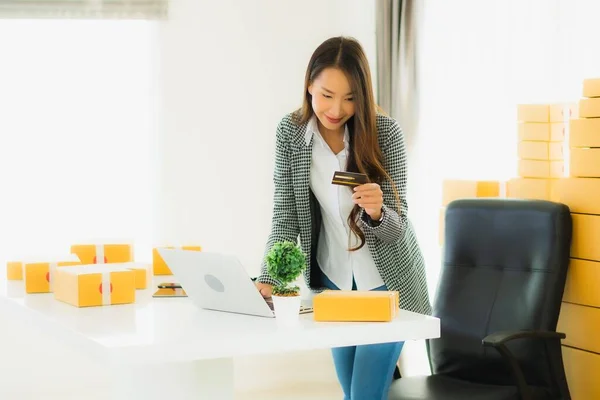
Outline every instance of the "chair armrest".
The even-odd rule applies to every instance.
[[[482,342],[485,347],[496,347],[512,340],[529,338],[536,339],[563,339],[567,337],[564,333],[548,331],[504,331],[493,333],[484,338]]]
[[[560,332],[546,331],[502,331],[493,333],[485,337],[482,341],[483,347],[492,347],[496,349],[510,365],[511,371],[516,382],[522,400],[528,400],[532,399],[532,394],[518,361],[506,346],[507,342],[520,339],[540,339],[544,341],[549,364],[554,377],[555,388],[553,388],[556,392],[560,393],[563,399],[570,399],[570,396],[562,362],[562,356],[559,349],[557,354],[553,354],[556,357],[560,357],[561,361],[559,366],[553,363],[551,353],[556,353],[548,343],[553,340],[559,340],[566,338],[566,334]]]

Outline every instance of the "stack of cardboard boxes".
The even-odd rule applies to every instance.
[[[570,119],[578,116],[578,108],[576,103],[561,103],[559,104],[525,104],[517,106],[518,150],[518,177],[504,181],[444,180],[442,190],[442,203],[439,213],[438,238],[439,244],[443,245],[445,211],[446,207],[451,201],[462,198],[491,197],[499,197],[546,200],[552,200],[555,186],[559,178],[566,176],[565,161]]]
[[[136,290],[143,290],[151,287],[151,275],[171,275],[170,271],[158,253],[158,246],[152,249],[152,264],[134,261],[133,244],[128,242],[110,241],[91,241],[70,246],[70,253],[62,257],[47,259],[28,259],[9,261],[6,266],[7,280],[24,281],[24,290],[26,294],[53,293],[55,299],[77,307],[102,306],[134,303]],[[178,246],[184,249],[201,251],[201,246]],[[175,246],[163,246],[171,249]]]
[[[570,173],[568,178],[561,179],[557,182],[554,200],[568,205],[572,213],[573,225],[573,234],[570,263],[559,323],[558,330],[566,333],[566,338],[563,342],[563,354],[567,378],[573,399],[591,399],[600,398],[600,381],[596,377],[594,371],[600,371],[600,342],[597,338],[597,333],[600,329],[600,79],[590,79],[583,82],[583,98],[579,103],[579,118],[570,120]]]
[[[133,244],[125,242],[116,242],[106,241],[75,244],[70,247],[70,253],[62,257],[47,259],[24,259],[7,263],[7,280],[24,280],[24,292],[28,295],[46,293],[53,293],[55,299],[77,306],[126,304],[135,302],[135,289],[144,289],[148,286],[150,266],[146,264],[133,262]],[[89,301],[85,300],[91,296],[95,300]],[[117,295],[124,292],[125,296]],[[123,275],[125,279],[119,279]]]
[[[508,181],[506,193],[508,198],[551,200],[554,186],[557,179],[565,176],[565,141],[568,136],[569,119],[576,114],[576,104],[525,104],[517,106],[518,146],[518,177]]]
[[[573,233],[570,263],[558,327],[558,331],[565,332],[567,336],[563,343],[563,354],[566,374],[573,399],[600,399],[600,382],[592,371],[600,371],[600,343],[597,339],[597,333],[600,329],[600,78],[583,80],[583,97],[578,104],[525,104],[517,106],[518,124],[518,177],[506,181],[505,192],[503,182],[482,182],[449,180],[444,182],[440,215],[439,242],[443,245],[445,208],[449,202],[459,198],[478,197],[499,197],[548,200],[566,204],[570,208],[573,222]]]

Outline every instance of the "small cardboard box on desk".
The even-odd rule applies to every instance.
[[[23,278],[25,282],[25,292],[29,294],[36,293],[49,293],[53,292],[56,276],[56,272],[64,267],[71,267],[81,265],[81,262],[77,256],[71,253],[70,255],[50,260],[23,261]]]
[[[6,262],[6,276],[7,280],[24,280],[25,264],[44,263],[48,263],[51,258],[56,261],[56,257],[38,257],[34,258],[26,258],[19,260],[14,259]],[[66,259],[68,261],[74,260],[78,261],[80,259],[76,258],[69,254]],[[63,262],[62,257],[58,257],[62,260]]]
[[[71,253],[77,254],[84,265],[93,264],[102,264],[132,262],[134,262],[133,251],[133,244],[125,241],[89,241],[91,242],[74,244],[71,247]]]
[[[388,322],[392,320],[397,316],[399,309],[399,294],[395,291],[355,291],[333,290],[326,290],[314,296],[313,303],[314,320],[322,322]]]
[[[78,307],[84,307],[135,303],[136,272],[123,264],[92,264],[60,269],[56,275],[56,285],[54,293],[55,299]]]
[[[153,266],[153,271],[154,275],[172,275],[172,271],[168,267],[165,262],[160,255],[158,251],[159,248],[175,249],[179,249],[195,251],[200,251],[202,250],[201,246],[195,245],[185,245],[183,246],[162,246],[154,247],[152,252]]]
[[[151,281],[152,271],[152,267],[150,263],[131,262],[129,263],[109,264],[116,266],[121,266],[134,271],[135,273],[135,288],[139,290],[147,289]]]
[[[23,280],[24,269],[24,265],[22,261],[8,261],[6,265],[6,274],[7,280]]]

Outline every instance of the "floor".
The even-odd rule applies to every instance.
[[[314,387],[310,388],[305,386],[290,386],[284,390],[270,391],[254,391],[246,393],[236,393],[235,400],[254,400],[258,399],[263,400],[323,400],[342,399],[343,397],[341,391],[337,385]]]
[[[326,386],[314,388],[310,388],[292,385],[285,389],[281,389],[276,391],[253,391],[242,393],[236,393],[235,400],[254,400],[258,399],[263,400],[323,400],[342,399],[341,392],[337,386]],[[105,400],[110,399],[109,391],[99,388],[87,393],[62,393],[60,394],[38,393],[31,391],[24,397],[21,395],[12,396],[9,394],[7,398],[3,398],[3,400]]]

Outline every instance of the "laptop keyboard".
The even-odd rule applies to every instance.
[[[265,299],[265,301],[271,310],[274,311],[274,306],[272,301],[269,301]]]

